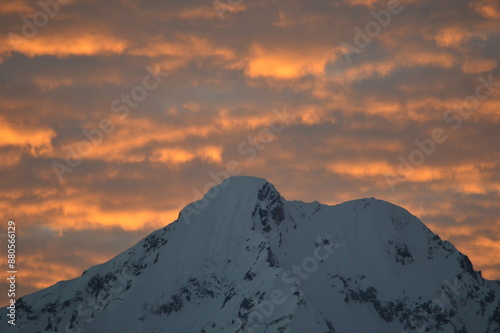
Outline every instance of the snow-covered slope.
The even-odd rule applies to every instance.
[[[489,333],[500,332],[500,282],[485,280],[474,270],[469,259],[448,242],[442,240],[406,210],[386,202],[372,198],[356,200],[333,206],[295,201],[287,201],[264,179],[249,177],[232,177],[210,190],[202,200],[190,204],[181,211],[178,220],[151,234],[134,246],[106,263],[89,268],[80,278],[62,282],[18,300],[16,326],[7,325],[6,307],[0,310],[0,324],[3,332],[173,332],[323,332],[354,333],[451,332]]]

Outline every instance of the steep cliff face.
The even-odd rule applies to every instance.
[[[500,332],[500,282],[485,280],[474,270],[469,259],[449,243],[440,239],[415,217],[402,208],[373,198],[356,200],[333,206],[285,200],[272,185],[263,179],[248,177],[232,177],[210,190],[202,200],[190,204],[180,212],[178,220],[151,234],[131,248],[106,263],[89,268],[80,278],[58,283],[51,287],[19,299],[16,305],[16,326],[7,328],[6,332],[290,332],[382,332],[386,333],[417,332],[453,332],[487,333]],[[7,308],[0,309],[0,326],[7,327]]]

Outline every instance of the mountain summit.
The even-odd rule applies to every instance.
[[[81,277],[58,283],[48,288],[19,299],[16,304],[16,327],[8,325],[8,308],[0,309],[0,325],[4,332],[118,332],[122,333],[153,332],[183,333],[190,332],[270,332],[403,333],[410,332],[489,333],[500,332],[500,282],[485,280],[473,267],[469,259],[448,242],[442,240],[415,217],[402,208],[374,198],[355,200],[333,206],[285,200],[272,184],[263,179],[251,177],[232,177],[213,187],[201,200],[191,203],[181,211],[177,220],[143,239],[131,248],[105,263],[86,270]]]

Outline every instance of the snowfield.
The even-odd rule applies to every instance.
[[[131,248],[105,263],[89,268],[81,277],[68,281],[62,281],[48,288],[21,298],[16,304],[16,326],[8,325],[7,308],[0,309],[1,332],[112,332],[123,333],[156,332],[180,333],[193,332],[274,332],[401,333],[411,332],[482,333],[500,333],[500,281],[487,281],[473,269],[471,262],[450,243],[442,240],[414,216],[402,208],[374,198],[355,200],[333,206],[285,200],[272,184],[263,179],[251,177],[232,177],[210,190],[202,200],[190,204],[181,211],[176,221],[151,234]]]

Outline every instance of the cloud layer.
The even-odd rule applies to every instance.
[[[104,1],[83,0],[32,2],[16,0],[0,5],[0,219],[15,219],[19,227],[21,293],[27,293],[75,276],[90,265],[109,259],[153,230],[173,221],[182,207],[208,188],[212,173],[222,176],[230,164],[240,174],[262,176],[273,182],[287,199],[302,199],[333,204],[351,199],[372,196],[404,206],[445,239],[452,241],[489,279],[500,279],[500,131],[500,71],[498,65],[500,50],[500,8],[497,1],[380,1],[376,0],[312,1],[166,1],[126,0]]]

